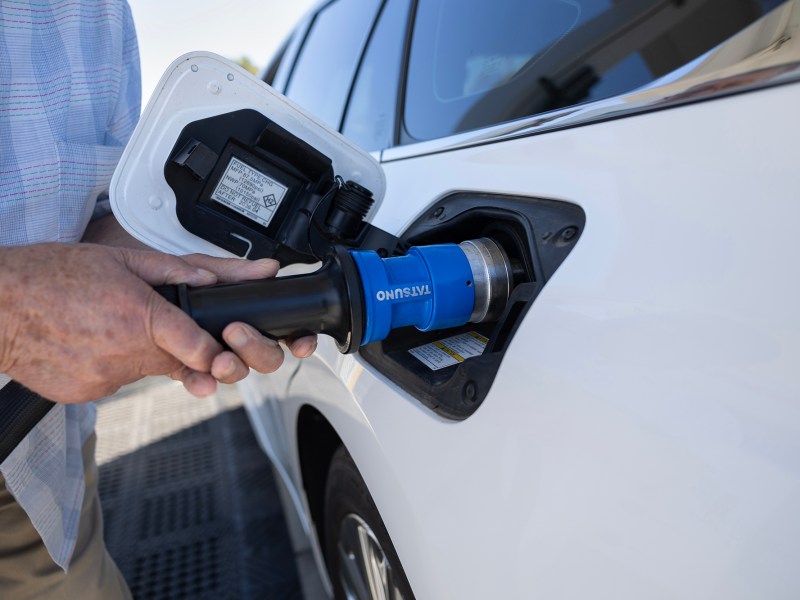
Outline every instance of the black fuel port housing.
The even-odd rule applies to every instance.
[[[568,202],[547,199],[462,192],[447,196],[432,206],[400,236],[402,247],[444,243],[459,243],[465,240],[487,237],[496,241],[506,253],[513,269],[514,285],[505,309],[497,320],[476,324],[470,323],[453,329],[425,332],[412,328],[396,329],[384,340],[366,345],[359,350],[364,359],[396,384],[439,415],[461,421],[474,413],[487,396],[509,344],[524,316],[543,288],[578,242],[585,225],[585,212],[578,206]],[[471,348],[483,346],[483,353],[460,356],[456,345],[465,335]],[[441,351],[452,356],[441,366],[427,361],[424,356]]]

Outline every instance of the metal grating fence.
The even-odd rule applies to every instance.
[[[126,578],[136,600],[187,599],[302,599],[293,555],[271,468],[256,442],[235,387],[224,386],[213,399],[196,399],[184,391],[180,384],[164,379],[149,379],[127,387],[98,405],[98,458],[106,540],[110,552]]]

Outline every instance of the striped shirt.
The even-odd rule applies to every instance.
[[[44,0],[28,1],[2,0],[0,4],[0,245],[79,241],[99,199],[105,198],[113,170],[139,116],[141,94],[138,49],[130,8],[125,0]],[[30,517],[54,561],[66,571],[75,544],[84,489],[81,447],[94,428],[95,410],[93,405],[57,405],[0,466],[7,488]]]

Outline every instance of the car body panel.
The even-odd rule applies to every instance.
[[[800,335],[795,224],[800,221],[796,159],[783,140],[799,139],[800,122],[781,118],[786,106],[800,106],[800,86],[791,85],[669,111],[425,158],[423,177],[412,159],[385,166],[390,191],[375,224],[398,231],[435,199],[459,190],[556,198],[581,204],[588,220],[579,244],[534,303],[513,340],[487,399],[472,418],[456,424],[431,413],[355,356],[343,356],[324,338],[315,357],[303,362],[280,401],[285,433],[291,434],[298,409],[309,402],[325,415],[351,452],[381,512],[418,598],[571,597],[591,592],[596,597],[754,597],[791,597],[800,589],[800,577],[791,559],[800,551],[800,427],[796,362]],[[301,481],[296,459],[288,462],[295,487]],[[297,441],[287,434],[289,454]]]
[[[301,363],[291,358],[278,376],[250,378],[247,406],[252,421],[277,420],[274,455],[315,545],[298,456],[297,421],[301,408],[311,405],[327,419],[355,460],[383,518],[417,598],[796,598],[800,592],[800,575],[794,563],[800,551],[800,380],[796,365],[800,350],[800,287],[797,276],[800,173],[795,146],[800,136],[800,83],[787,84],[674,106],[547,131],[518,131],[500,144],[476,136],[409,146],[383,153],[388,192],[373,224],[398,234],[439,199],[460,192],[556,199],[581,205],[587,224],[578,243],[533,304],[513,338],[487,399],[470,418],[456,423],[434,414],[356,355],[340,355],[331,339],[321,338],[317,354]],[[794,39],[776,50],[787,63],[797,60]]]

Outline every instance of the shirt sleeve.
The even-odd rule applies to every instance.
[[[112,146],[124,146],[129,140],[138,121],[141,110],[141,72],[138,43],[132,14],[129,4],[124,1],[123,17],[122,75],[115,107],[107,129],[105,144]]]
[[[123,5],[122,50],[122,74],[115,107],[106,132],[104,143],[108,146],[123,146],[127,144],[139,119],[141,108],[141,72],[138,42],[130,5],[125,1]],[[92,221],[112,213],[108,192],[104,191],[97,198],[91,218]]]

